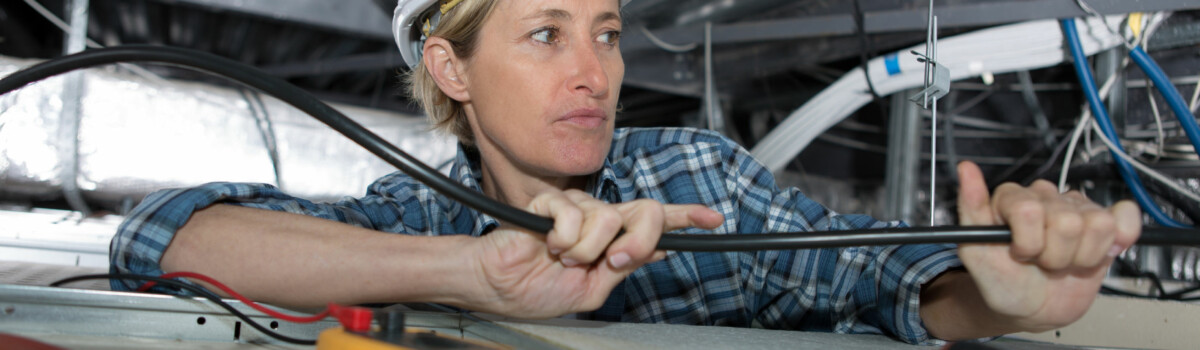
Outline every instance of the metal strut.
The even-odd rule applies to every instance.
[[[937,62],[937,18],[933,13],[934,0],[930,0],[929,6],[927,36],[925,53],[921,54],[914,50],[910,52],[918,57],[917,61],[925,64],[924,89],[917,94],[910,97],[910,101],[918,104],[923,108],[931,110],[932,119],[931,123],[930,186],[929,197],[930,226],[935,226],[936,179],[937,151],[937,101],[950,92],[950,70]]]

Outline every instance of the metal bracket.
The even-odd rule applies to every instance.
[[[950,92],[950,70],[937,62],[937,18],[933,13],[934,0],[930,0],[929,5],[927,37],[925,55],[915,51],[911,52],[918,57],[918,62],[925,63],[924,89],[917,94],[911,96],[909,100],[919,105],[923,108],[931,110],[932,117],[931,121],[930,152],[930,183],[929,200],[930,226],[936,226],[935,212],[936,206],[936,183],[937,153],[937,101]]]

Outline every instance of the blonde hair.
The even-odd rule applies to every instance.
[[[415,101],[419,103],[429,117],[434,129],[455,135],[463,145],[470,146],[474,145],[474,138],[461,102],[452,99],[441,90],[422,60],[405,78],[410,95]],[[477,47],[478,37],[485,21],[494,9],[496,0],[470,0],[459,3],[443,15],[436,27],[427,37],[440,37],[450,42],[453,53],[462,59],[470,59]]]

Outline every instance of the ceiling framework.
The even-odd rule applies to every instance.
[[[700,126],[705,84],[704,25],[711,22],[713,84],[731,136],[750,148],[762,134],[754,118],[771,118],[795,109],[858,64],[863,50],[873,57],[923,42],[927,0],[860,0],[863,34],[857,31],[853,1],[817,0],[633,0],[623,10],[625,25],[621,45],[626,67],[618,125],[677,125]],[[413,113],[421,111],[403,92],[405,68],[390,35],[391,10],[395,0],[289,0],[284,7],[272,0],[90,0],[89,37],[106,46],[143,43],[194,48],[244,62],[285,79],[328,101]],[[987,26],[1036,19],[1081,16],[1085,14],[1070,0],[941,0],[934,9],[945,37]],[[0,55],[47,58],[61,55],[63,33],[30,9],[24,0],[0,3],[1,24]],[[1087,0],[1100,13],[1200,8],[1194,0]],[[1173,16],[1150,44],[1190,40],[1198,20],[1173,21],[1183,16]],[[221,79],[201,73],[150,66],[154,72],[175,78],[229,84]],[[68,0],[36,0],[61,16]],[[691,50],[665,50],[649,38]],[[867,112],[884,115],[883,108],[871,108]]]
[[[642,93],[666,94],[696,105],[682,110],[699,110],[699,99],[704,93],[704,23],[713,22],[712,38],[714,75],[718,92],[729,109],[742,110],[747,106],[780,105],[773,100],[809,95],[825,81],[856,65],[861,46],[850,1],[814,0],[634,0],[623,9],[626,24],[621,43],[627,66],[625,100]],[[291,0],[284,7],[274,0],[92,0],[89,36],[105,45],[148,43],[196,48],[249,63],[323,96],[345,103],[412,111],[414,106],[399,92],[401,74],[406,70],[390,36],[391,0]],[[935,10],[947,35],[979,27],[1035,19],[1080,16],[1085,14],[1069,0],[949,0],[940,2]],[[919,43],[924,37],[926,1],[861,0],[864,30],[874,55]],[[1193,0],[1088,0],[1101,13],[1199,8]],[[28,10],[22,1],[10,1],[0,7],[6,13],[23,16],[25,25],[37,28],[39,32],[59,32]],[[663,51],[644,35],[642,27],[665,43],[696,48],[682,53]],[[47,45],[13,41],[2,51],[20,53],[30,51],[17,45]],[[38,0],[61,15],[65,0]],[[638,115],[639,103],[627,103],[624,111]],[[198,75],[171,71],[162,74],[199,79]],[[798,102],[784,104],[785,109],[798,106]]]

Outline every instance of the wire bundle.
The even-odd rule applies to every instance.
[[[951,79],[956,80],[987,73],[1001,73],[1028,70],[1056,65],[1063,62],[1063,38],[1055,20],[1040,20],[990,28],[938,40],[939,63],[954,68]],[[790,115],[757,143],[750,152],[771,171],[779,171],[821,134],[871,101],[862,67],[857,67],[823,90]],[[879,94],[886,95],[921,86],[924,78],[923,67],[909,51],[921,48],[914,46],[872,60],[868,63],[870,78]],[[1105,24],[1098,19],[1079,19],[1092,35],[1081,38],[1084,51],[1090,54],[1120,45],[1123,39],[1102,29]]]
[[[1087,59],[1083,51],[1074,19],[1062,19],[1061,23],[1073,60],[1073,65],[1083,87],[1088,104],[1098,127],[1107,140],[1120,140],[1102,102],[1090,69],[1087,65]],[[1156,87],[1168,102],[1195,148],[1200,151],[1200,128],[1184,103],[1182,98],[1159,67],[1140,47],[1134,46],[1130,52],[1131,57],[1154,83]],[[1134,195],[1140,206],[1157,222],[1165,226],[1181,228],[1190,227],[1168,217],[1152,200],[1130,162],[1126,158],[1125,152],[1119,142],[1109,142],[1120,173]],[[1079,129],[1082,129],[1086,119],[1081,119]]]

